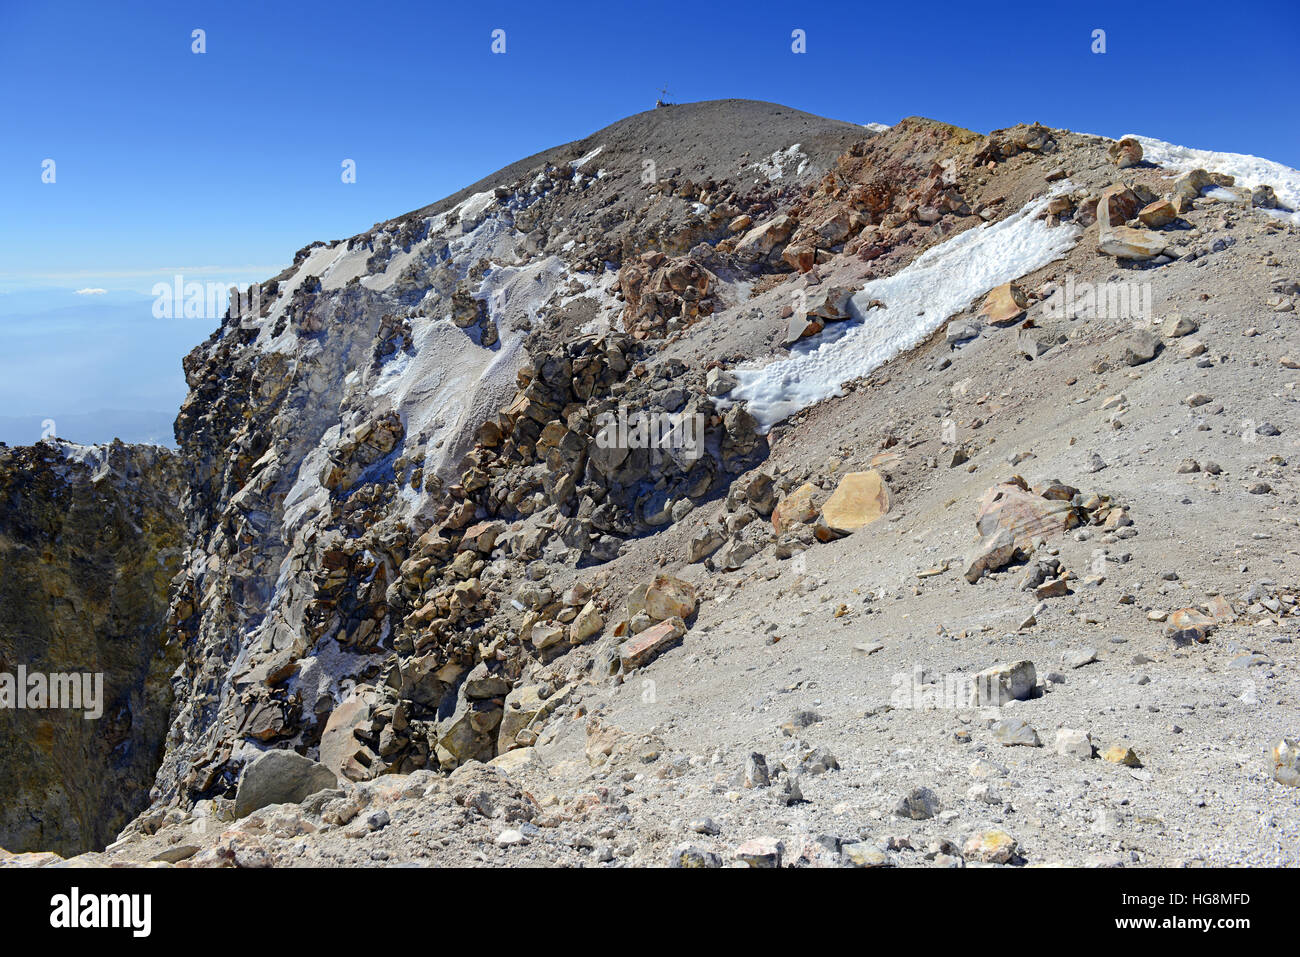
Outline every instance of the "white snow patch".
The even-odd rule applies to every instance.
[[[801,144],[796,143],[784,150],[778,150],[765,160],[750,164],[752,168],[756,169],[766,177],[769,182],[783,178],[789,167],[797,163],[796,175],[802,174],[808,165],[809,159],[801,150]]]
[[[576,170],[580,169],[597,156],[603,151],[604,145],[599,145],[582,157],[576,160],[571,161],[570,166]]]
[[[898,354],[920,343],[945,321],[1000,284],[1012,281],[1064,255],[1076,244],[1082,231],[1073,225],[1050,228],[1036,217],[1051,197],[1074,187],[1066,180],[1054,190],[1001,221],[972,228],[925,252],[906,268],[893,275],[870,282],[850,300],[851,321],[831,325],[824,333],[794,345],[791,356],[757,369],[736,369],[739,384],[729,395],[730,400],[745,400],[763,431],[787,417],[822,400],[840,394],[842,384],[869,373]],[[870,301],[882,300],[887,308],[867,309]]]
[[[1276,162],[1251,155],[1190,148],[1135,134],[1127,134],[1142,145],[1144,160],[1182,172],[1198,168],[1234,176],[1236,185],[1252,189],[1260,184],[1273,187],[1279,201],[1289,211],[1265,210],[1260,211],[1300,225],[1300,172]]]
[[[890,125],[874,122],[870,122],[864,125],[866,128],[874,132],[882,132],[891,128]]]

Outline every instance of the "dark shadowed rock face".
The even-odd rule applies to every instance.
[[[181,556],[179,460],[165,448],[114,444],[88,447],[53,442],[15,449],[0,447],[0,705],[0,846],[12,851],[53,850],[67,854],[105,846],[149,800],[149,788],[161,758],[171,700],[169,677],[179,658],[176,650],[164,646],[168,585]],[[96,699],[94,678],[80,708],[15,708],[13,692],[31,692],[31,676],[49,674],[80,675],[102,674],[102,694]],[[28,678],[23,687],[12,687],[22,668]],[[66,696],[46,705],[71,703]]]

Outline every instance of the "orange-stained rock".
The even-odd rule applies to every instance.
[[[650,627],[625,643],[620,650],[620,658],[624,669],[629,670],[643,666],[677,642],[686,632],[686,626],[680,618],[669,618]]]
[[[1028,301],[1023,292],[1017,284],[1012,282],[996,287],[986,296],[981,312],[989,324],[998,325],[1008,324],[1018,319],[1025,311],[1028,305]]]
[[[644,598],[645,610],[651,619],[659,621],[675,618],[687,618],[695,612],[698,602],[694,587],[689,583],[670,575],[658,575],[647,589]]]

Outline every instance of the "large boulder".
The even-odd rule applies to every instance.
[[[999,286],[990,291],[986,297],[980,314],[985,316],[987,323],[994,325],[1006,325],[1014,322],[1023,315],[1028,305],[1028,300],[1019,286],[1012,281]]]
[[[757,261],[771,255],[776,248],[790,237],[797,224],[795,219],[787,215],[779,215],[752,228],[739,239],[735,251],[738,258],[748,261]]]
[[[645,591],[645,610],[651,619],[659,621],[675,618],[687,619],[694,613],[699,602],[693,585],[674,576],[663,574],[656,577]]]
[[[816,526],[817,537],[824,541],[855,532],[880,518],[889,512],[891,504],[890,492],[882,474],[875,470],[847,473],[822,507],[821,516]]]
[[[980,539],[966,557],[964,576],[968,582],[975,584],[987,573],[1004,567],[1012,561],[1017,551],[1015,539],[1011,532],[1005,528],[998,527]]]
[[[367,744],[358,739],[356,732],[368,733],[371,729],[373,701],[369,695],[357,694],[346,699],[334,709],[326,723],[319,745],[320,763],[338,777],[355,781],[364,780],[371,776],[370,769],[376,757]]]
[[[273,750],[261,753],[246,765],[237,788],[234,811],[236,818],[242,818],[261,808],[275,804],[297,804],[316,792],[337,787],[339,782],[334,772],[320,763],[289,750]]]
[[[1137,194],[1130,188],[1121,184],[1116,184],[1103,191],[1097,205],[1097,219],[1101,230],[1113,226],[1120,226],[1136,217],[1143,204]]]
[[[1026,553],[1032,550],[1034,540],[1071,529],[1079,524],[1079,516],[1070,501],[1057,498],[1048,498],[1030,491],[1022,479],[1017,476],[1005,483],[1001,483],[988,489],[980,500],[976,526],[980,535],[986,537],[1002,527],[1010,532],[1017,548]]]
[[[805,302],[805,312],[810,316],[830,322],[846,320],[851,317],[847,307],[854,291],[848,287],[825,284],[821,284],[807,294]]]
[[[1024,700],[1032,694],[1037,680],[1036,669],[1032,662],[1024,660],[1015,662],[996,665],[974,675],[974,696],[973,705],[987,707],[999,707],[1012,700]]]
[[[1161,255],[1168,244],[1168,239],[1161,234],[1149,230],[1122,226],[1112,226],[1099,232],[1098,250],[1121,259],[1145,260],[1154,258]]]
[[[1140,163],[1143,157],[1143,149],[1139,141],[1131,137],[1126,137],[1108,146],[1108,154],[1112,162],[1120,169],[1130,168]]]

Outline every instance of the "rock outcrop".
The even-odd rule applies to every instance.
[[[179,566],[182,533],[179,509],[181,469],[177,456],[163,448],[121,444],[87,447],[44,441],[32,447],[0,448],[0,846],[12,851],[42,850],[70,854],[104,847],[132,817],[148,805],[150,785],[161,760],[172,697],[169,679],[179,657],[166,625],[169,581]],[[56,687],[71,689],[70,681],[81,686],[82,701],[56,695]],[[35,697],[38,680],[49,682],[43,708]]]

